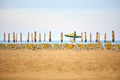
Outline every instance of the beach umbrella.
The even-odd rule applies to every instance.
[[[34,35],[34,40],[36,43],[37,39],[36,41],[36,35],[37,35],[35,30]]]
[[[73,33],[69,33],[64,35],[67,37],[70,37],[70,42],[73,42],[72,38],[75,38],[73,36],[75,35]]]
[[[39,42],[41,42],[41,33],[39,33]]]
[[[73,37],[75,35],[73,33],[69,33],[64,35],[67,37]]]
[[[63,43],[63,31],[61,34],[61,43]]]
[[[22,33],[20,33],[20,42],[22,42]]]
[[[73,32],[75,33],[71,33],[65,34],[66,37],[70,37],[70,39],[73,38],[74,39],[74,43],[76,38],[78,38],[82,37],[77,34],[76,35],[76,31]]]
[[[83,42],[83,33],[81,33],[81,42]]]
[[[4,42],[6,42],[6,33],[4,31]]]
[[[15,32],[13,32],[13,42],[15,42]]]
[[[10,42],[10,33],[8,33],[8,42]]]
[[[97,31],[96,34],[96,42],[98,42],[98,36],[99,36]]]
[[[51,42],[51,30],[49,33],[49,42]]]
[[[30,36],[28,31],[27,42],[29,42],[29,38]]]
[[[16,34],[16,43],[17,41],[17,32]]]
[[[90,42],[92,42],[92,34],[90,32]]]
[[[74,31],[74,44],[76,41],[76,31]]]
[[[44,33],[44,43],[46,40],[46,33]]]
[[[100,33],[98,33],[98,41],[100,41]]]
[[[87,35],[85,31],[85,42],[87,42]]]
[[[104,43],[106,43],[106,32],[104,35]]]
[[[31,33],[31,40],[33,43],[33,33]]]
[[[116,41],[115,40],[115,34],[113,30],[112,32],[112,42]]]
[[[69,33],[64,35],[67,37],[75,38],[79,38],[82,37],[77,34],[73,33]]]

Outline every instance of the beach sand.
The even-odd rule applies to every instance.
[[[84,50],[80,51],[70,50],[37,50],[39,51],[31,50],[24,50],[20,49],[22,50],[0,50],[0,80],[120,80],[120,52],[111,51],[101,50]]]

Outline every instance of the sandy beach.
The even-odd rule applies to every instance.
[[[22,50],[0,50],[0,80],[120,80],[120,52],[111,51],[103,50],[84,50],[80,51],[70,50],[37,50],[39,51],[31,50],[24,50],[20,49]]]

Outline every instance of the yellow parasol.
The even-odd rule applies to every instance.
[[[81,36],[79,36],[76,32],[75,30],[74,33],[69,33],[64,35],[67,37],[74,38],[74,43],[76,38],[81,38]]]

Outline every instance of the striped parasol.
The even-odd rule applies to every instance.
[[[90,32],[90,42],[92,42],[92,34]]]
[[[38,41],[36,39],[36,35],[37,35],[35,30],[34,35],[34,42]]]
[[[4,42],[6,42],[6,33],[4,31]]]
[[[39,33],[39,42],[41,42],[41,33]]]
[[[106,43],[106,32],[104,35],[104,43]]]
[[[10,42],[10,33],[8,33],[8,42]]]
[[[49,33],[49,42],[53,41],[51,39],[51,30]]]
[[[46,33],[44,33],[44,43],[46,40]]]
[[[27,42],[29,42],[30,33],[28,31]]]
[[[20,34],[20,42],[22,42],[22,31]]]
[[[63,33],[62,31],[60,38],[61,36],[61,44],[63,41]]]

